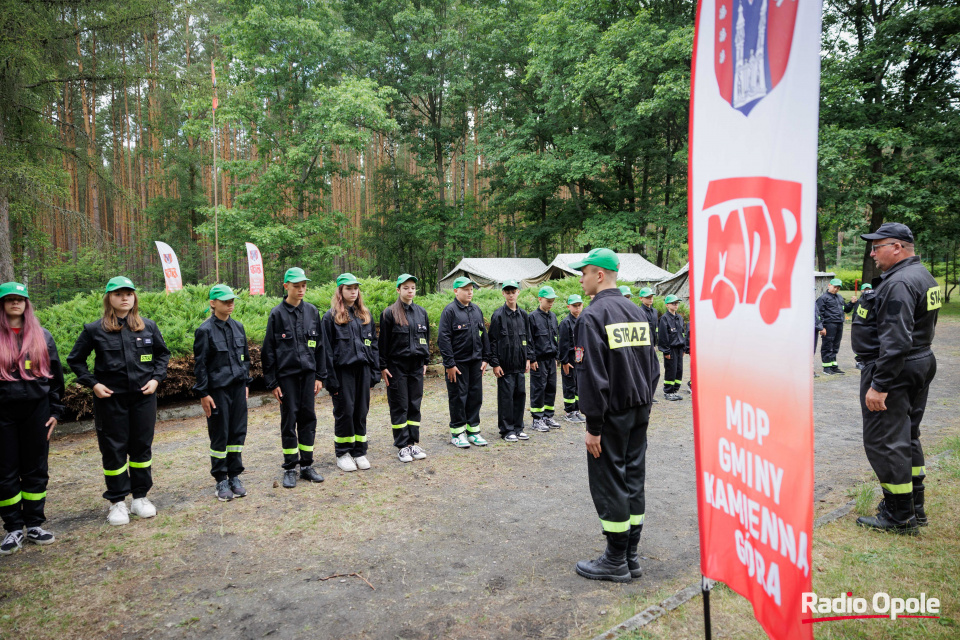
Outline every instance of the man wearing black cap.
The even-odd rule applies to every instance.
[[[840,347],[845,319],[845,314],[850,312],[858,300],[855,296],[848,304],[838,292],[843,284],[839,278],[835,278],[830,281],[827,289],[815,302],[815,308],[826,331],[823,335],[821,351],[822,365],[825,374],[830,375],[844,374],[845,372],[840,369],[836,359]]]
[[[912,534],[928,523],[924,509],[924,460],[919,434],[930,384],[936,373],[936,360],[931,350],[942,294],[937,283],[915,254],[913,234],[907,226],[899,223],[884,223],[876,232],[860,236],[872,244],[871,255],[883,275],[873,280],[874,294],[860,299],[862,312],[856,316],[851,334],[853,350],[863,365],[860,388],[864,444],[867,456],[881,484],[883,496],[875,516],[857,518],[857,525],[869,528]]]

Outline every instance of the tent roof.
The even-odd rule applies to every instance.
[[[547,266],[539,258],[464,258],[442,280],[446,280],[459,271],[462,271],[479,276],[487,280],[499,283],[512,279],[518,280],[537,275],[546,270]]]
[[[620,260],[620,269],[617,280],[632,282],[657,282],[672,275],[648,261],[640,255],[635,253],[617,253]],[[581,273],[572,269],[567,265],[585,257],[587,253],[570,253],[568,254],[558,254],[551,264],[565,269],[577,275]]]

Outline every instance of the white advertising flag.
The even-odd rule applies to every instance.
[[[168,244],[158,241],[154,241],[159,252],[165,280],[165,286],[167,293],[183,289],[182,276],[177,257],[174,251]]]
[[[265,295],[265,285],[262,256],[258,248],[253,243],[245,242],[248,260],[249,286],[251,295]]]

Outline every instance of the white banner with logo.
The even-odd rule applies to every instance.
[[[265,285],[262,255],[259,250],[253,243],[245,242],[248,260],[249,286],[251,295],[265,295]]]
[[[691,100],[689,210],[693,390],[702,574],[725,583],[752,602],[757,619],[772,638],[812,638],[812,625],[801,620],[802,593],[811,591],[811,544],[813,513],[813,446],[812,387],[815,216],[817,199],[817,145],[821,4],[812,0],[701,0],[698,7]]]
[[[165,286],[167,293],[183,289],[182,275],[176,254],[168,244],[158,241],[154,241],[159,253],[165,280]]]

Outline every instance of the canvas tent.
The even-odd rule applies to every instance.
[[[470,278],[483,288],[498,288],[506,280],[522,280],[544,272],[547,267],[539,258],[465,258],[439,282],[440,290],[451,290],[455,279],[462,276],[466,276]]]
[[[662,296],[673,294],[685,299],[689,299],[689,282],[688,277],[689,263],[669,278],[664,280],[657,284],[656,289],[657,295]],[[833,272],[814,272],[815,297],[819,297],[824,292],[825,292],[830,280],[836,276]]]
[[[660,281],[666,277],[670,277],[670,273],[654,265],[638,254],[632,253],[617,253],[620,263],[620,269],[618,275],[618,281],[628,282],[639,287],[650,285]],[[571,269],[568,265],[585,257],[587,253],[572,253],[570,254],[558,254],[550,266],[555,269],[555,273],[566,272],[570,274],[579,276],[581,272]],[[558,277],[566,277],[565,274]]]
[[[572,269],[562,262],[558,262],[559,256],[539,274],[520,280],[522,288],[538,288],[550,280],[561,279],[568,277],[579,277],[580,272]]]

